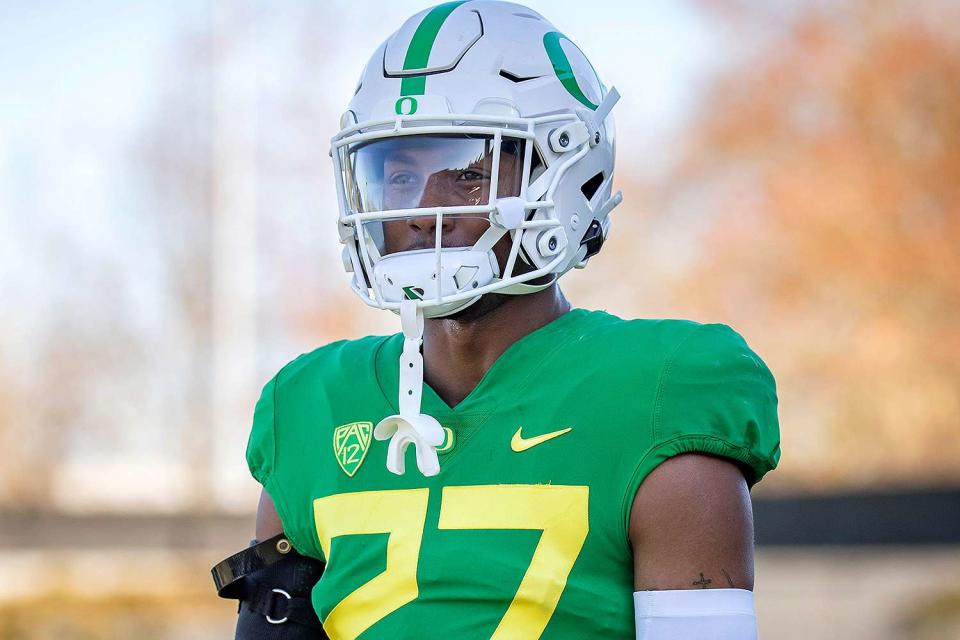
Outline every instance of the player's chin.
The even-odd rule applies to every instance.
[[[451,320],[462,323],[467,323],[476,321],[498,309],[508,302],[512,297],[506,294],[488,293],[483,295],[475,302],[469,306],[451,315],[443,317],[444,319]]]

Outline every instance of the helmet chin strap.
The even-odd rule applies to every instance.
[[[503,288],[497,291],[497,293],[512,295],[521,295],[539,292],[553,285],[558,280],[559,276],[552,273],[548,282],[539,284],[517,283]]]
[[[424,328],[424,313],[415,300],[403,300],[400,304],[400,312],[404,341],[403,349],[400,359],[399,388],[399,414],[383,418],[374,429],[374,437],[378,440],[390,440],[387,453],[386,466],[389,471],[398,475],[405,474],[405,453],[410,443],[415,446],[417,466],[424,476],[438,475],[440,469],[436,448],[442,444],[444,437],[443,429],[436,419],[420,412],[421,407],[423,380],[423,360],[420,350]]]
[[[403,350],[400,358],[398,414],[384,418],[375,426],[373,434],[378,441],[389,440],[386,462],[387,470],[399,476],[405,474],[405,454],[408,447],[413,443],[418,468],[425,477],[439,474],[440,468],[436,448],[442,444],[444,437],[443,429],[435,418],[421,413],[423,378],[423,358],[420,351],[424,329],[424,311],[417,301],[405,298],[400,301],[399,313],[404,337]],[[492,224],[471,249],[486,253],[508,232],[510,226],[519,226],[523,210],[519,197],[504,200],[509,206],[505,206],[507,226],[503,226],[504,219]],[[501,293],[512,294],[532,293],[549,287],[558,278],[554,275],[548,283],[535,285],[520,283],[501,289]],[[471,305],[475,299],[443,314],[448,315]],[[495,270],[492,277],[499,277],[499,271]]]

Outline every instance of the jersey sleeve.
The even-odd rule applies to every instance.
[[[689,452],[699,452],[731,459],[743,470],[749,487],[753,486],[769,471],[776,467],[780,456],[780,441],[775,380],[766,365],[748,346],[742,337],[725,324],[699,325],[681,341],[666,361],[660,376],[651,423],[651,446],[644,454],[633,476],[630,499],[646,476],[663,461],[673,456]]]
[[[266,487],[275,467],[275,402],[276,376],[264,386],[254,411],[253,423],[249,437],[246,452],[247,464],[251,474],[260,484]]]
[[[299,534],[299,530],[293,525],[294,521],[284,491],[276,473],[276,457],[277,445],[276,424],[277,380],[279,374],[265,385],[255,408],[253,422],[246,451],[247,464],[251,474],[267,491],[284,528],[284,533],[298,552],[307,555],[315,555],[314,549]]]

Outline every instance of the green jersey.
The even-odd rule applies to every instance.
[[[634,638],[632,550],[628,539],[628,519],[635,492],[648,473],[667,458],[685,452],[703,452],[732,459],[743,469],[751,486],[776,465],[780,455],[775,382],[766,365],[730,327],[674,320],[623,320],[603,312],[573,310],[509,346],[466,399],[451,408],[426,384],[421,409],[444,425],[445,440],[438,449],[441,471],[434,477],[421,476],[409,448],[405,476],[394,475],[384,467],[388,443],[372,438],[373,425],[397,411],[398,363],[403,341],[401,334],[333,343],[294,360],[266,385],[256,410],[247,452],[248,468],[270,494],[290,541],[299,552],[328,562],[312,593],[313,605],[332,639],[469,638],[549,639]]]

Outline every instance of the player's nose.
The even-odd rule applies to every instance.
[[[444,179],[442,175],[434,174],[427,181],[419,204],[419,208],[426,208],[448,206],[455,203],[449,202],[451,190],[448,181]],[[435,235],[438,216],[434,213],[408,218],[408,226],[419,234],[429,234],[431,238]],[[452,215],[441,216],[442,233],[449,233],[455,225]]]
[[[407,219],[407,225],[418,234],[429,235],[431,239],[435,236],[437,225],[437,214],[411,217]],[[451,232],[455,225],[455,223],[452,215],[441,216],[441,234],[447,234]]]

